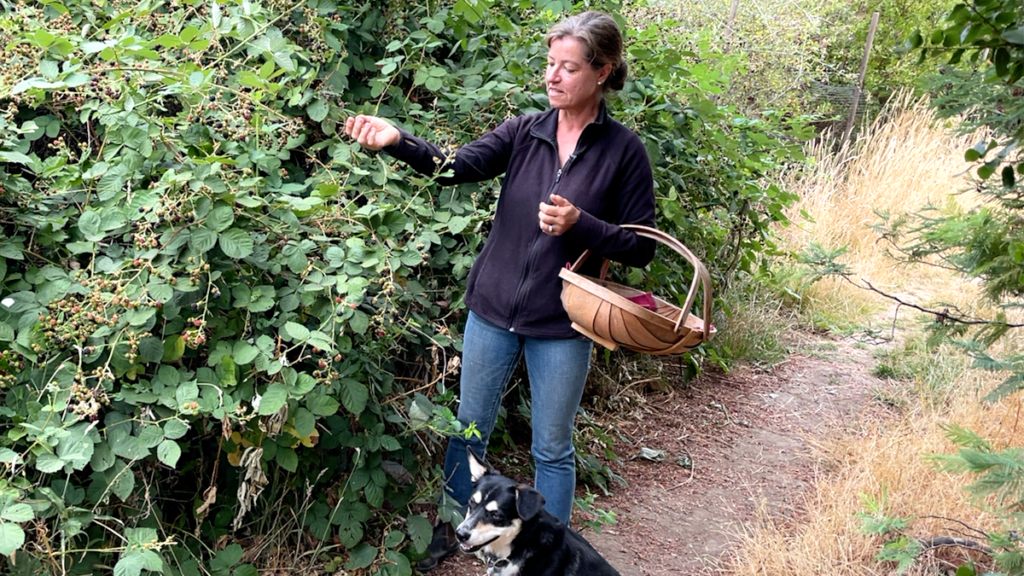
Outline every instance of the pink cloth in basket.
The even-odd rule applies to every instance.
[[[632,296],[626,296],[627,299],[643,307],[653,311],[657,311],[657,305],[651,292],[647,292]]]

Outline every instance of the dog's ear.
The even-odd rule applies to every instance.
[[[516,503],[518,516],[524,521],[529,521],[540,512],[545,503],[545,498],[539,491],[529,486],[520,484],[516,489]]]
[[[480,478],[486,474],[493,473],[494,469],[476,455],[472,448],[467,447],[467,451],[471,480],[476,483]]]

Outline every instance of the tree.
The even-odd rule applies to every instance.
[[[1020,177],[1024,172],[1024,158],[1019,147],[1024,131],[1024,85],[1024,9],[1014,0],[978,0],[955,5],[941,26],[929,32],[913,32],[905,46],[918,54],[920,62],[942,60],[937,74],[930,82],[937,118],[960,119],[960,128],[968,133],[985,126],[992,136],[965,151],[965,161],[971,164],[976,188],[985,201],[969,211],[951,213],[930,207],[908,217],[889,219],[886,233],[907,260],[915,262],[939,262],[971,278],[981,279],[987,297],[1003,311],[994,319],[979,319],[951,310],[935,311],[935,337],[952,337],[975,357],[977,367],[1010,372],[1010,377],[988,395],[991,400],[1024,390],[1024,356],[1017,354],[997,359],[987,354],[988,347],[1010,331],[1023,326],[1008,322],[1008,312],[1021,308],[1024,291],[1024,189]],[[1019,514],[1024,496],[1024,450],[1018,447],[997,448],[969,431],[954,425],[948,428],[948,437],[961,448],[952,456],[933,456],[942,470],[975,474],[978,478],[969,488],[977,498],[991,498],[1005,511],[1008,531],[988,534],[987,548],[1005,575],[1024,575],[1024,555],[1017,533],[1021,527]],[[956,573],[974,575],[974,569],[965,565]],[[901,553],[910,549],[900,544]]]

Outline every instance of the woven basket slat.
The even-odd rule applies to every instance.
[[[633,344],[638,348],[653,350],[659,350],[672,345],[676,338],[666,339],[659,337],[656,329],[649,324],[638,322],[621,309],[617,309],[615,316],[616,322],[612,325],[610,334],[626,334]]]
[[[678,240],[658,230],[638,225],[622,225],[640,235],[666,244],[690,262],[696,271],[683,309],[655,296],[656,310],[650,310],[631,301],[627,297],[641,295],[642,291],[608,281],[603,278],[592,278],[576,273],[591,252],[586,250],[570,269],[562,269],[558,275],[563,279],[562,303],[571,320],[574,329],[614,351],[619,345],[643,353],[664,355],[684,353],[707,341],[715,332],[710,323],[710,276],[702,263]],[[689,307],[695,303],[699,289],[702,289],[703,318],[689,313]],[[607,267],[606,261],[602,268],[602,276]]]

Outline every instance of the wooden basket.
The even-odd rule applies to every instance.
[[[709,340],[716,330],[710,325],[711,302],[711,284],[710,277],[705,267],[686,246],[670,235],[655,229],[639,225],[623,225],[622,227],[665,244],[684,257],[696,269],[683,309],[655,297],[656,310],[651,310],[628,299],[644,292],[605,280],[609,260],[604,260],[599,279],[576,273],[590,255],[590,250],[585,251],[571,267],[562,269],[559,274],[563,281],[561,300],[571,320],[572,328],[613,351],[620,346],[639,352],[656,355],[667,355],[684,353]],[[697,297],[698,287],[702,289],[703,319],[689,313]]]

